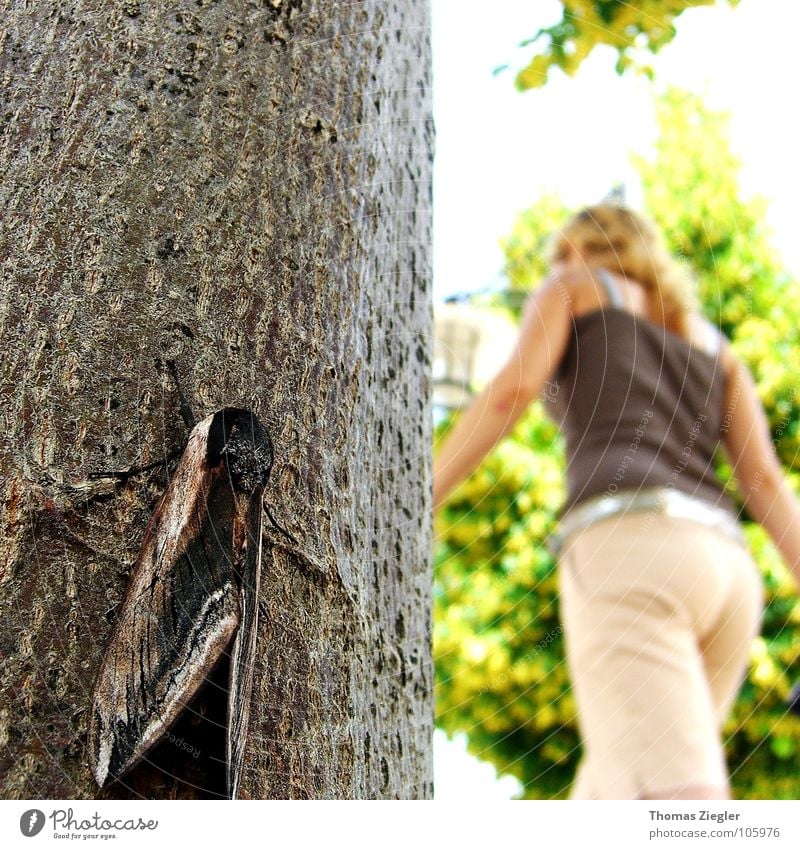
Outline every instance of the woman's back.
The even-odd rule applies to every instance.
[[[625,281],[599,268],[588,279],[601,285],[583,286],[582,297],[574,297],[572,337],[545,396],[549,414],[560,424],[566,436],[568,460],[568,493],[564,511],[593,496],[653,487],[675,489],[719,505],[735,513],[734,505],[715,475],[712,463],[724,424],[725,376],[720,356],[719,337],[698,322],[691,327],[702,344],[694,344],[646,316],[644,294],[632,281]]]

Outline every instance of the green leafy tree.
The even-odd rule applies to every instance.
[[[800,407],[796,376],[800,373],[800,290],[778,261],[766,223],[766,205],[762,198],[743,198],[739,188],[739,162],[728,145],[729,115],[707,108],[698,96],[672,87],[659,100],[657,106],[658,138],[652,158],[633,157],[645,191],[649,212],[661,227],[673,252],[687,260],[696,274],[699,299],[708,318],[723,329],[754,374],[783,462],[790,467],[798,463]]]
[[[538,400],[511,434],[457,491],[438,516],[435,601],[438,724],[448,732],[466,731],[471,751],[522,781],[526,798],[556,798],[565,796],[581,752],[559,621],[555,562],[544,544],[564,495],[564,444],[560,434]],[[652,159],[637,158],[650,214],[660,223],[672,248],[686,258],[697,272],[699,301],[709,318],[719,321],[756,377],[777,448],[793,483],[797,484],[799,402],[792,377],[798,375],[800,304],[775,257],[763,221],[763,203],[742,198],[738,180],[739,164],[729,151],[726,115],[707,109],[698,98],[672,89],[659,100],[660,139]],[[742,798],[798,798],[800,794],[800,719],[786,714],[783,706],[792,680],[800,677],[800,611],[795,586],[765,532],[743,514],[745,531],[764,577],[767,601],[761,637],[754,643],[746,682],[723,732],[735,795]],[[508,276],[516,289],[533,288],[545,272],[542,248],[547,234],[565,219],[567,210],[550,195],[520,214],[505,244]],[[728,468],[721,461],[718,469],[742,507]]]
[[[542,47],[516,76],[516,85],[521,90],[540,87],[547,81],[550,70],[557,67],[572,76],[592,51],[601,44],[610,47],[617,52],[616,70],[620,73],[629,68],[637,69],[651,76],[652,72],[644,57],[648,54],[655,53],[675,37],[674,20],[688,8],[713,5],[714,0],[639,0],[628,2],[621,0],[562,0],[563,10],[561,19],[551,26],[541,28],[531,37],[522,42],[521,46],[535,45]],[[736,6],[739,0],[726,0],[730,6]]]

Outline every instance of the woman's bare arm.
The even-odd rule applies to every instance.
[[[747,368],[733,353],[728,344],[724,343],[727,379],[723,442],[747,508],[753,519],[763,526],[780,552],[800,588],[800,502],[790,488],[774,450],[766,417],[759,399],[754,382]]]
[[[452,431],[448,434],[434,461],[433,499],[436,510],[455,486],[469,476],[494,446],[510,431],[529,405],[542,391],[548,378],[560,362],[569,337],[571,311],[567,283],[563,278],[550,277],[527,302],[515,350],[501,370],[475,398],[461,415]]]

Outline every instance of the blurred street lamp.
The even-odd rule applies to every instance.
[[[507,313],[491,306],[482,306],[473,302],[483,293],[453,296],[434,308],[434,350],[433,369],[434,407],[443,410],[460,409],[467,405],[472,395],[495,375],[512,351],[517,335],[517,327]],[[494,292],[495,299],[505,300],[525,298],[525,292]]]

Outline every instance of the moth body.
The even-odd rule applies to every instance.
[[[230,652],[226,741],[227,793],[236,798],[247,731],[258,618],[258,596],[261,562],[262,498],[273,460],[272,443],[266,430],[251,411],[225,407],[194,426],[174,474],[151,517],[95,681],[89,730],[90,764],[99,786],[125,775],[165,735],[229,648]]]

